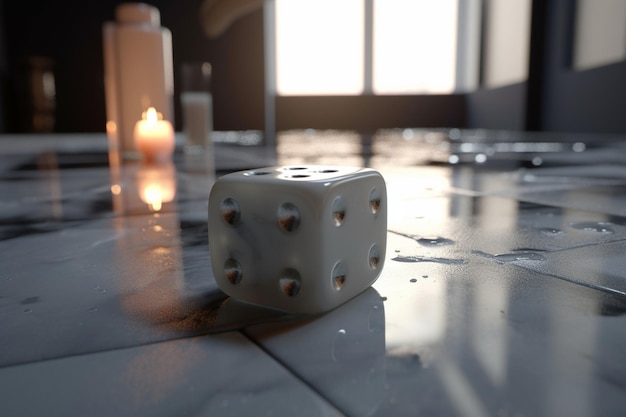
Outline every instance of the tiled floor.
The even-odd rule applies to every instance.
[[[378,416],[623,416],[626,412],[626,228],[624,193],[626,171],[616,156],[624,145],[588,142],[588,151],[541,155],[542,163],[532,168],[534,155],[515,155],[492,164],[428,164],[433,138],[440,142],[442,132],[400,131],[362,140],[359,135],[334,132],[290,132],[279,137],[277,161],[281,164],[339,163],[371,166],[383,172],[388,187],[389,221],[387,256],[383,272],[372,288],[333,311],[317,317],[295,317],[228,299],[217,287],[211,275],[206,221],[207,197],[214,177],[179,154],[174,165],[155,170],[133,165],[109,169],[102,136],[59,138],[15,144],[12,138],[0,138],[0,406],[1,416],[63,415]],[[258,159],[231,145],[218,149],[218,168],[227,159],[240,169]],[[147,205],[145,188],[156,181],[161,187],[161,209]]]

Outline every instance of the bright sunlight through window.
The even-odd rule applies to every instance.
[[[365,16],[365,0],[275,0],[276,48],[276,86],[278,95],[357,95],[365,92],[365,85],[370,84],[374,94],[452,93],[455,88],[457,40],[457,0],[373,0],[373,27],[367,27]],[[367,55],[365,38],[372,37],[371,50]],[[365,80],[366,66],[371,66],[371,80]],[[365,62],[366,56],[372,56],[372,62]]]
[[[363,69],[364,53],[364,0],[276,0],[275,7],[276,19],[276,76],[277,94],[282,95],[355,95],[363,92],[364,73]]]
[[[373,89],[376,94],[445,93],[450,93],[454,90],[455,78],[457,23],[457,0],[374,0],[374,34],[373,51],[374,55],[373,76]]]

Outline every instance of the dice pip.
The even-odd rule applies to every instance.
[[[243,301],[293,313],[317,313],[329,310],[347,301],[365,290],[378,278],[384,263],[386,248],[387,204],[386,186],[383,177],[376,170],[365,168],[314,166],[278,166],[228,174],[216,181],[210,193],[208,218],[209,236],[209,248],[214,276],[220,288],[229,295]]]

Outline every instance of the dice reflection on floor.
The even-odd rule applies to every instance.
[[[385,344],[385,311],[381,296],[375,289],[370,287],[366,291],[330,312],[303,322],[262,324],[246,328],[244,332],[272,355],[277,360],[317,390],[323,397],[328,398],[344,415],[367,416],[372,415],[379,407],[383,397],[386,371]]]

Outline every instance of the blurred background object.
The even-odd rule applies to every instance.
[[[180,95],[183,117],[183,130],[185,138],[185,152],[192,153],[201,153],[205,151],[210,151],[212,143],[211,133],[213,130],[213,103],[211,91],[211,76],[212,68],[209,62],[190,62],[181,64],[180,73],[181,80],[180,83],[181,88]]]
[[[53,131],[55,126],[56,90],[53,59],[40,56],[31,56],[21,60],[15,86],[17,93],[17,106],[19,110],[19,127],[21,131],[32,133],[48,133]]]
[[[216,131],[267,130],[266,114],[271,113],[277,129],[346,129],[373,133],[379,129],[436,127],[578,132],[625,133],[626,123],[621,110],[626,107],[626,23],[623,2],[608,0],[518,0],[447,0],[443,1],[357,0],[338,2],[291,0],[240,1],[190,0],[179,4],[158,0],[150,3],[161,11],[162,25],[172,30],[175,70],[184,62],[210,62],[213,70],[214,127]],[[6,82],[3,86],[5,131],[21,131],[13,87],[18,77],[18,62],[26,56],[47,56],[55,62],[56,132],[83,132],[104,131],[105,119],[100,25],[113,18],[113,11],[119,1],[107,0],[94,4],[65,0],[53,3],[37,0],[30,2],[2,2],[0,26],[5,47],[0,59],[6,69]],[[339,92],[311,93],[312,83],[327,89],[347,67],[355,73],[346,79],[363,81],[349,91],[339,83]],[[312,72],[322,78],[299,75],[287,90],[287,77],[303,66],[326,69]],[[176,130],[183,130],[179,96],[175,97]],[[427,77],[445,75],[446,83],[434,84]],[[220,21],[213,29],[207,28],[206,19]],[[354,56],[355,64],[343,65],[349,54]],[[310,40],[299,37],[305,28]],[[397,84],[406,77],[405,87]]]

